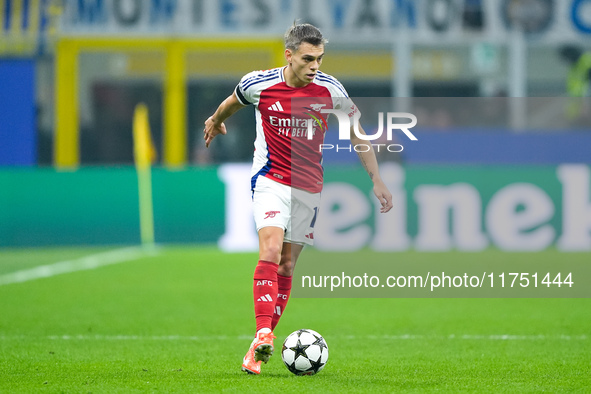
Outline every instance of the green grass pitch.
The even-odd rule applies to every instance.
[[[0,393],[39,392],[100,393],[161,392],[477,392],[589,392],[591,385],[591,299],[292,299],[276,331],[278,346],[295,329],[310,328],[322,333],[331,349],[327,367],[316,376],[296,377],[284,367],[278,351],[259,376],[249,376],[240,371],[241,360],[248,347],[254,328],[251,280],[257,254],[225,254],[212,247],[164,247],[157,254],[117,264],[18,283],[0,285]],[[94,254],[105,248],[26,249],[22,250],[0,250],[0,278],[11,272]],[[433,259],[456,259],[461,253],[431,253]],[[539,253],[539,259],[555,259],[557,253]],[[503,259],[519,258],[519,254],[506,253]],[[410,259],[414,254],[400,253],[401,258]],[[561,254],[561,259],[569,259],[570,254]]]

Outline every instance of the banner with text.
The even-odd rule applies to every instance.
[[[556,42],[568,40],[582,40],[591,35],[591,0],[560,1],[554,0],[535,0],[525,1],[503,0],[352,0],[317,1],[307,0],[200,0],[188,1],[172,0],[150,1],[122,0],[64,0],[61,21],[61,34],[122,35],[192,35],[211,36],[245,34],[254,35],[280,35],[297,19],[317,25],[331,40],[345,42],[358,41],[391,41],[393,37],[400,39],[400,31],[407,31],[409,41],[431,43],[446,41],[472,41],[507,42],[515,26],[538,40]]]

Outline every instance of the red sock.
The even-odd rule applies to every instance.
[[[277,275],[278,290],[277,301],[275,304],[275,309],[273,314],[272,323],[272,330],[274,330],[278,322],[286,307],[289,297],[292,285],[292,276],[286,277],[288,276]]]
[[[271,328],[271,324],[277,295],[277,276],[278,264],[269,261],[259,260],[254,272],[254,282],[253,289],[256,326],[257,331],[263,328]]]

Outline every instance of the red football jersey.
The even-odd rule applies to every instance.
[[[243,77],[235,90],[235,95],[243,105],[254,105],[256,120],[256,134],[252,173],[252,190],[256,185],[256,181],[259,176],[264,176],[281,183],[315,193],[322,191],[323,180],[322,153],[320,149],[326,130],[325,115],[321,116],[314,108],[337,109],[355,108],[348,112],[351,118],[357,110],[349,98],[345,89],[339,81],[333,77],[318,71],[313,81],[304,87],[290,87],[285,82],[284,73],[285,67],[268,70],[251,72]],[[308,121],[313,123],[313,136],[308,139]],[[297,98],[297,108],[292,108],[292,98]],[[310,98],[310,104],[300,98]]]

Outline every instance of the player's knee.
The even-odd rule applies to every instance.
[[[279,264],[281,253],[281,245],[276,244],[271,242],[261,245],[261,249],[260,254],[262,260],[271,261]]]

